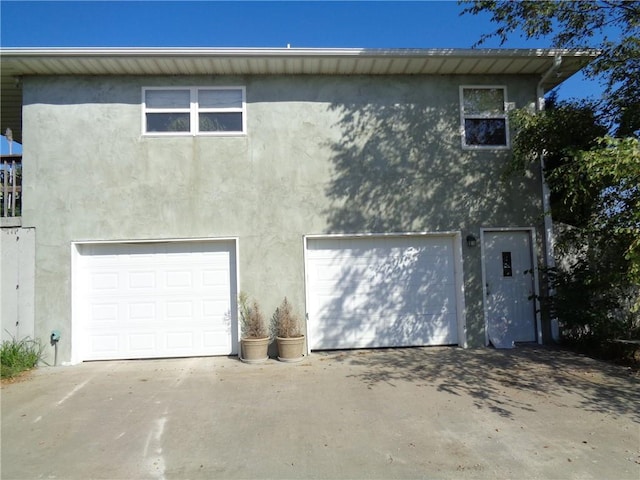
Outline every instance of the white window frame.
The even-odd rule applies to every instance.
[[[161,87],[142,87],[142,105],[141,130],[143,136],[241,136],[246,135],[246,87],[242,86],[163,86]],[[147,113],[189,113],[190,117],[190,131],[180,132],[181,131],[163,132],[150,132],[145,129],[147,124],[146,117]],[[201,132],[199,129],[199,113],[241,113],[242,117],[242,131],[207,131]],[[163,90],[181,90],[190,92],[190,104],[188,108],[147,108],[146,103],[146,91],[161,91]],[[203,90],[215,91],[226,90],[240,90],[242,95],[242,104],[240,108],[233,107],[223,108],[199,108],[198,101],[198,92]]]
[[[508,112],[510,105],[508,102],[507,87],[504,85],[461,85],[459,88],[460,114],[460,128],[462,148],[466,150],[506,150],[511,148],[510,143]],[[505,145],[466,145],[465,119],[503,119],[505,122]],[[494,89],[503,91],[503,96],[504,110],[502,114],[474,114],[466,115],[464,111],[464,90],[485,89],[487,90]]]

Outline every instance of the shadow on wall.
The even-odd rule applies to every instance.
[[[319,242],[309,240],[310,281],[315,294],[310,303],[310,310],[315,322],[312,329],[315,346],[321,348],[339,348],[458,344],[456,282],[452,255],[453,237],[413,237],[333,239]]]
[[[459,132],[459,113],[457,99],[445,104],[434,89],[423,98],[410,100],[401,97],[388,102],[383,98],[371,103],[334,103],[329,108],[340,117],[336,125],[342,133],[340,140],[329,144],[333,172],[326,193],[331,205],[326,211],[327,233],[460,232],[474,232],[477,237],[480,226],[533,224],[531,192],[531,178],[521,177],[505,181],[501,179],[507,156],[504,151],[484,151],[462,150]],[[447,245],[433,245],[411,242],[392,252],[372,245],[366,251],[351,252],[358,260],[343,267],[338,265],[341,259],[333,259],[342,277],[332,280],[340,290],[339,298],[320,307],[321,318],[344,319],[335,323],[332,331],[322,334],[363,340],[357,346],[386,346],[366,341],[366,336],[388,338],[386,345],[413,345],[455,344],[462,341],[456,331],[455,279],[452,250],[460,247],[449,238]],[[465,281],[467,292],[467,308],[475,317],[473,328],[476,340],[482,336],[482,299],[478,247],[465,261]],[[363,332],[361,326],[351,320],[354,316],[382,318],[375,331]],[[368,288],[372,281],[376,288]]]
[[[636,422],[640,422],[640,413],[637,409],[638,376],[623,368],[557,349],[534,346],[521,346],[513,350],[429,348],[363,351],[359,355],[337,353],[334,358],[363,368],[352,376],[372,388],[382,383],[393,387],[402,382],[410,382],[420,387],[435,387],[439,391],[455,395],[469,395],[478,409],[487,409],[505,418],[511,418],[516,410],[536,411],[522,396],[511,394],[510,389],[544,396],[550,403],[614,416],[629,415]]]
[[[332,206],[326,213],[328,220],[328,230],[332,233],[431,231],[435,232],[453,230],[517,218],[525,219],[531,207],[528,202],[517,201],[525,190],[531,189],[531,183],[524,177],[501,181],[507,155],[504,150],[482,151],[462,149],[458,121],[459,116],[457,103],[434,107],[412,103],[400,104],[379,102],[374,104],[332,104],[330,108],[341,116],[337,126],[343,134],[341,140],[328,145],[332,152],[333,176],[326,192]]]

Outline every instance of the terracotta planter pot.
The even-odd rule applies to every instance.
[[[241,338],[241,360],[246,363],[264,363],[268,358],[268,347],[270,340],[269,336],[264,338]]]
[[[304,357],[303,350],[305,338],[303,334],[302,336],[290,338],[280,337],[276,337],[278,348],[278,360],[285,362],[296,362],[301,361]]]

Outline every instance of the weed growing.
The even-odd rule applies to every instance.
[[[34,339],[26,338],[19,340],[12,338],[13,339],[3,341],[0,350],[0,376],[4,379],[12,378],[22,372],[34,368],[41,359],[44,348],[40,342]]]

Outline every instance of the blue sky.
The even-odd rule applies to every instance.
[[[496,29],[487,16],[459,15],[463,8],[455,1],[358,1],[354,2],[332,1],[269,1],[255,2],[233,1],[224,2],[214,1],[20,1],[0,0],[0,43],[4,47],[285,47],[289,44],[294,47],[413,48],[469,48],[484,34]],[[574,97],[582,98],[600,92],[597,84],[577,78],[564,83],[559,92],[561,98]],[[528,41],[514,36],[503,48],[549,48],[550,40]],[[1,149],[4,154],[7,150],[6,140],[2,136]],[[495,40],[483,46],[499,47]]]

